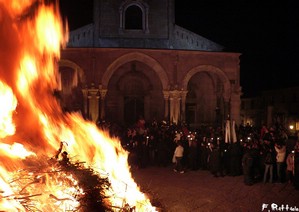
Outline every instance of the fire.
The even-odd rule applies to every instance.
[[[64,114],[53,94],[54,89],[58,87],[57,78],[57,62],[60,56],[60,49],[65,46],[67,39],[67,25],[63,25],[58,12],[58,3],[51,4],[47,1],[20,0],[0,0],[0,60],[0,121],[0,165],[0,211],[67,211],[78,211],[82,208],[79,199],[87,195],[81,180],[92,169],[98,176],[92,178],[98,180],[107,177],[110,187],[105,190],[105,204],[110,206],[117,211],[123,209],[125,205],[134,206],[136,211],[155,211],[149,200],[141,191],[132,178],[127,160],[129,155],[122,147],[116,138],[110,138],[107,132],[100,131],[95,124],[84,120],[80,114],[72,113]],[[70,158],[79,162],[69,164]],[[67,158],[65,153],[71,153]],[[58,146],[61,147],[57,153]],[[80,162],[85,162],[83,166]]]
[[[1,104],[0,107],[0,138],[4,138],[8,135],[13,135],[15,132],[15,125],[13,124],[12,117],[14,110],[16,109],[17,103],[16,97],[13,94],[12,90],[6,85],[0,81],[0,100],[1,102],[5,102],[7,104]]]

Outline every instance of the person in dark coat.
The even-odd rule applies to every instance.
[[[237,176],[241,175],[242,171],[241,170],[242,164],[241,166],[242,158],[242,149],[241,145],[239,141],[237,141],[237,142],[230,145],[230,152],[229,150],[230,156],[230,175],[233,176]]]
[[[247,185],[253,185],[253,158],[251,150],[251,145],[250,147],[249,145],[245,147],[245,152],[242,158],[242,163],[244,179],[244,184]]]
[[[197,141],[193,139],[192,141],[191,139],[189,150],[189,168],[192,170],[197,170],[198,166],[197,162],[198,152]]]
[[[296,190],[299,190],[299,142],[298,140],[295,146],[295,150],[294,163],[294,186]]]
[[[205,141],[202,141],[200,144],[199,151],[200,163],[199,165],[200,169],[205,170],[209,169],[208,168],[208,164],[209,152],[208,145],[206,145]]]
[[[269,175],[269,182],[272,183],[273,183],[273,167],[276,162],[275,157],[275,151],[270,143],[265,142],[264,147],[265,153],[265,157],[264,162],[265,166],[263,182],[266,183]]]
[[[221,160],[221,154],[219,149],[216,145],[211,143],[210,145],[211,151],[209,161],[209,165],[210,171],[214,177],[223,176],[222,170],[221,167],[221,163],[220,158]]]

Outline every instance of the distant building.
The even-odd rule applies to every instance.
[[[63,50],[59,64],[59,68],[61,76],[61,87],[59,93],[63,107],[67,110],[80,110],[86,118],[96,121],[103,119],[120,123],[133,123],[141,116],[149,121],[154,119],[158,121],[164,120],[175,123],[187,122],[194,127],[202,125],[220,125],[228,116],[240,124],[240,97],[241,93],[240,80],[239,53],[223,52],[222,46],[175,24],[175,10],[174,0],[157,1],[139,0],[94,0],[94,19],[92,23],[71,32],[67,48]]]
[[[299,87],[292,87],[288,88],[278,89],[263,91],[261,95],[253,98],[242,98],[241,111],[241,120],[242,124],[248,124],[260,127],[260,126],[265,125],[269,127],[277,125],[285,126],[283,127],[288,128],[293,128],[293,131],[299,131]]]

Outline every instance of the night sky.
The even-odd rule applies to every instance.
[[[299,57],[297,53],[299,50],[299,4],[297,0],[281,0],[277,1],[269,0],[231,0],[227,1],[219,0],[200,0],[188,1],[176,0],[176,24],[194,32],[224,46],[226,52],[237,52],[241,53],[240,62],[241,84],[244,98],[257,95],[263,90],[295,86],[299,86]],[[60,7],[62,11],[62,15],[68,19],[70,30],[75,29],[86,24],[92,23],[92,0],[60,0]]]

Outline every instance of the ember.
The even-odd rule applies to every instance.
[[[23,161],[25,169],[19,170],[13,175],[13,179],[8,183],[13,190],[13,194],[0,197],[3,199],[13,199],[18,201],[26,210],[31,211],[41,210],[42,211],[62,211],[108,211],[111,205],[108,205],[109,200],[105,195],[105,190],[111,189],[108,177],[103,178],[99,177],[99,174],[91,168],[86,168],[82,162],[74,162],[66,160],[65,156],[62,159],[42,157],[28,157]],[[57,186],[57,189],[53,191],[53,189],[49,190],[47,187],[49,182],[53,186]],[[61,155],[65,155],[65,150]],[[49,204],[52,205],[49,209]]]
[[[67,27],[63,25],[58,12],[58,3],[30,0],[23,1],[15,0],[0,0],[0,102],[0,159],[0,211],[156,211],[146,196],[140,190],[132,178],[127,160],[128,154],[117,139],[109,137],[107,132],[100,131],[95,124],[84,120],[80,114],[72,113],[63,113],[53,93],[58,88],[57,75],[57,62],[60,56],[60,48],[64,46],[67,39]]]

